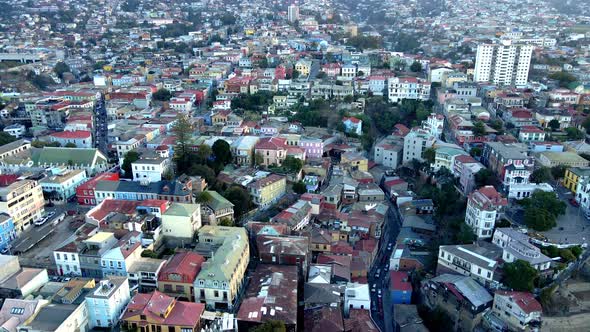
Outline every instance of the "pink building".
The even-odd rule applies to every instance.
[[[262,160],[261,165],[267,166],[275,164],[280,166],[285,159],[287,155],[287,150],[288,146],[285,138],[277,137],[268,137],[266,138],[261,138],[258,142],[255,147],[255,153],[261,156]]]
[[[311,138],[302,138],[299,142],[299,147],[305,150],[307,157],[313,159],[318,159],[323,156],[324,148],[324,144],[321,139]]]

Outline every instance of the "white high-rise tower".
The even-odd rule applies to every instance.
[[[509,40],[503,40],[499,43],[493,44],[479,44],[477,50],[474,74],[474,81],[479,82],[491,82],[498,85],[515,86],[525,86],[527,83],[532,53],[534,46],[521,44],[514,44]]]
[[[294,22],[298,20],[299,18],[299,8],[297,5],[293,4],[288,7],[288,18],[289,22]]]

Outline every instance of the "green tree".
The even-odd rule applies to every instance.
[[[476,157],[481,157],[482,153],[482,149],[478,147],[474,147],[470,149],[469,152],[470,155],[475,158]]]
[[[17,139],[13,136],[12,136],[6,132],[2,131],[0,131],[0,146],[10,143],[15,141]]]
[[[252,201],[249,192],[240,186],[236,185],[233,185],[226,190],[222,195],[234,205],[234,214],[237,219],[245,213],[249,211],[252,205]]]
[[[456,233],[455,243],[460,244],[472,244],[476,240],[476,236],[474,233],[473,228],[468,225],[463,222],[462,222],[459,229],[459,232]]]
[[[427,148],[429,149],[425,149],[423,153],[423,157],[429,164],[433,164],[435,162],[436,150],[433,148]]]
[[[276,320],[270,320],[265,322],[265,323],[258,326],[249,330],[251,332],[286,332],[286,327],[284,323],[284,322]]]
[[[568,263],[575,260],[576,258],[576,257],[572,252],[570,249],[565,249],[565,248],[560,250],[560,257],[567,263]]]
[[[565,129],[566,135],[567,133],[567,138],[571,140],[579,140],[584,138],[585,136],[584,132],[574,127],[569,127]]]
[[[254,156],[254,165],[257,166],[262,165],[264,163],[264,159],[263,155],[259,152],[256,152]]]
[[[522,200],[522,204],[525,208],[524,216],[524,220],[527,226],[539,231],[546,231],[556,226],[556,221],[557,217],[564,214],[566,210],[566,205],[563,201],[559,200],[553,192],[546,192],[537,190],[530,197]]]
[[[474,135],[478,137],[483,136],[486,134],[486,129],[484,124],[482,121],[479,121],[475,122],[472,130]]]
[[[212,197],[210,193],[206,191],[201,191],[203,192],[198,193],[195,198],[195,203],[204,204],[211,202],[212,198]]]
[[[562,165],[558,165],[551,168],[551,173],[553,178],[556,180],[562,179],[565,175],[566,167]]]
[[[233,161],[232,154],[230,149],[230,145],[225,141],[226,140],[220,139],[216,141],[215,141],[212,147],[212,151],[216,161],[222,163],[223,165],[227,165],[229,163]]]
[[[503,268],[504,276],[504,282],[506,286],[516,291],[526,291],[531,292],[534,288],[534,281],[538,276],[538,271],[533,267],[527,261],[521,260],[517,260],[512,263],[505,263]]]
[[[530,181],[534,183],[545,183],[551,180],[552,178],[551,169],[547,167],[541,167],[533,171],[530,177]]]
[[[569,73],[568,72],[560,71],[561,72],[556,72],[550,75],[549,78],[553,79],[558,81],[560,87],[568,87],[570,83],[571,83],[576,81],[576,77]]]
[[[281,165],[291,173],[297,173],[302,169],[303,165],[303,161],[293,156],[287,156]]]
[[[157,253],[152,250],[148,249],[141,251],[141,257],[154,258],[158,258],[158,257]]]
[[[168,101],[171,99],[172,95],[170,91],[164,88],[160,88],[162,89],[158,89],[152,96],[154,100],[161,101]]]
[[[422,64],[420,62],[416,61],[415,61],[411,64],[410,69],[413,72],[421,72],[422,70]]]
[[[57,76],[61,79],[63,78],[63,74],[71,71],[69,66],[65,63],[61,61],[60,61],[54,66],[53,70]]]
[[[69,148],[75,148],[77,147],[75,143],[69,142],[65,144],[64,147]]]
[[[476,187],[478,188],[483,186],[490,185],[494,185],[496,177],[492,171],[486,168],[483,168],[475,174],[474,178]]]
[[[121,167],[124,172],[124,177],[127,178],[133,178],[132,165],[132,163],[138,160],[140,156],[138,152],[134,151],[129,151],[124,155],[124,159],[123,163]]]
[[[423,103],[421,103],[417,106],[416,113],[416,121],[420,123],[423,121],[427,119],[431,112],[431,110],[426,107]]]
[[[234,221],[230,218],[224,217],[226,218],[222,218],[218,223],[218,226],[232,227],[235,226]]]
[[[208,166],[203,164],[193,164],[195,165],[191,165],[186,173],[187,174],[191,176],[197,175],[200,176],[205,179],[205,180],[210,188],[211,187],[216,183],[216,176],[214,170]]]
[[[560,128],[560,124],[558,120],[556,119],[551,119],[553,120],[549,121],[548,125],[551,130],[554,131],[558,130]]]
[[[303,194],[307,192],[306,184],[301,181],[298,182],[295,182],[292,187],[293,191],[298,194]]]
[[[175,123],[172,128],[172,132],[173,132],[176,139],[176,144],[174,152],[174,158],[176,163],[177,169],[179,174],[185,173],[190,165],[190,146],[189,142],[192,137],[193,127],[191,123],[186,115],[181,114],[177,118]]]

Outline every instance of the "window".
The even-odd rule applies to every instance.
[[[58,260],[62,259],[60,257],[60,254],[58,253],[56,253],[56,259]]]
[[[13,307],[10,312],[12,314],[18,315],[22,315],[24,312],[24,308],[22,307]]]

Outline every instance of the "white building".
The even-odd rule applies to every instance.
[[[430,134],[438,139],[440,139],[441,136],[443,132],[444,126],[444,116],[440,114],[432,113],[422,124],[422,128],[428,131]]]
[[[298,6],[293,4],[288,7],[288,21],[290,22],[294,22],[298,20],[299,20],[299,8]]]
[[[416,159],[420,161],[424,160],[422,156],[423,152],[427,149],[432,147],[436,141],[435,137],[431,135],[428,131],[418,128],[413,128],[404,138],[403,158],[402,163],[406,164],[410,162],[414,159]]]
[[[110,277],[106,280],[101,280],[93,291],[87,295],[85,299],[89,314],[89,324],[91,328],[108,328],[118,326],[119,318],[130,300],[130,295],[128,279],[124,277]]]
[[[457,245],[447,245],[439,247],[438,263],[436,274],[439,275],[444,273],[459,274],[471,277],[483,285],[487,287],[499,285],[498,278],[495,274],[498,264],[498,260],[501,256],[501,249],[495,245],[483,242],[477,244]]]
[[[56,263],[56,270],[59,275],[81,276],[82,274],[80,266],[80,263],[77,246],[75,242],[72,242],[62,247],[57,249],[53,253],[54,259]]]
[[[376,144],[374,152],[374,159],[375,163],[391,168],[396,169],[398,168],[402,160],[403,141],[401,139],[394,136],[388,136],[380,142]]]
[[[533,267],[539,271],[545,271],[550,268],[552,259],[542,253],[540,249],[532,244],[531,244],[529,236],[514,229],[508,227],[506,228],[497,228],[494,232],[492,242],[503,249],[502,258],[506,263],[511,263],[517,260],[523,260],[528,262]]]
[[[156,158],[147,158],[138,160],[132,163],[133,181],[141,181],[156,182],[161,181],[164,173],[169,170],[170,163],[168,158]]]
[[[14,137],[18,139],[23,137],[26,132],[26,128],[24,125],[20,124],[13,124],[4,128],[3,131]]]
[[[530,324],[531,330],[536,330],[540,325],[542,313],[542,306],[535,298],[533,294],[526,292],[522,292],[499,290],[494,293],[494,299],[492,308],[492,312],[503,321],[510,325],[510,330],[525,331]]]
[[[489,44],[479,44],[477,50],[474,77],[474,82],[491,82],[497,85],[516,86],[526,86],[527,83],[532,53],[534,45],[514,44],[509,40],[503,40],[499,43]]]
[[[348,283],[346,286],[344,302],[344,308],[345,314],[348,314],[350,309],[359,309],[370,310],[370,301],[369,284],[352,283]]]
[[[507,199],[497,192],[493,186],[485,186],[475,191],[469,195],[466,211],[465,219],[465,223],[471,227],[475,235],[479,238],[491,238],[495,222],[499,219],[502,208],[507,205]]]
[[[509,190],[508,198],[513,198],[519,200],[531,196],[534,191],[539,190],[547,192],[553,192],[554,188],[550,184],[546,183],[536,183],[538,184],[530,183],[523,183],[519,184],[515,183],[510,185]],[[579,193],[579,191],[576,192]]]
[[[74,144],[78,148],[92,148],[93,144],[92,135],[90,131],[84,130],[76,130],[72,131],[68,131],[56,132],[50,135],[51,142],[58,142],[61,146],[65,146],[68,144]]]
[[[393,77],[388,79],[388,95],[389,101],[395,103],[400,102],[404,99],[419,100],[425,101],[430,98],[431,82],[415,77]]]

